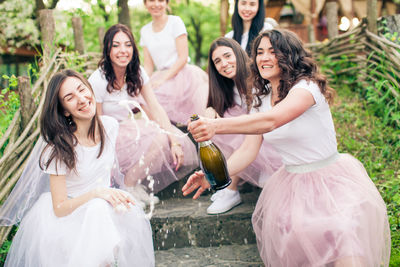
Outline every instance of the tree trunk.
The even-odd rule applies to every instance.
[[[220,30],[221,36],[223,36],[225,35],[227,30],[227,26],[229,15],[228,10],[229,12],[229,1],[227,0],[221,0],[220,3]]]
[[[377,0],[367,0],[367,23],[368,23],[367,27],[369,31],[375,34],[377,34]]]
[[[326,9],[328,37],[330,41],[331,40],[338,35],[338,4],[336,0],[329,0],[326,4],[325,11]]]
[[[35,107],[31,92],[30,84],[29,79],[27,76],[22,76],[18,77],[18,89],[17,87],[19,98],[20,98],[21,116],[21,129],[24,129],[31,119],[35,111]]]
[[[105,27],[104,29],[104,27],[100,27],[97,29],[98,33],[100,47],[100,51],[103,51],[104,45]]]
[[[39,21],[41,32],[43,51],[43,62],[46,67],[50,59],[50,56],[53,50],[54,46],[54,38],[55,26],[54,19],[52,14],[52,10],[47,9],[43,9],[39,11]]]
[[[50,9],[55,9],[57,4],[59,1],[60,0],[54,0],[51,2]]]
[[[129,8],[128,4],[128,0],[119,0],[117,1],[118,5],[118,22],[127,26],[131,29],[130,20]]]
[[[317,24],[316,13],[316,0],[311,0],[311,23],[312,24],[308,25],[308,31],[309,43],[314,43],[316,39],[316,28]]]
[[[36,8],[36,12],[38,12],[43,9],[45,9],[45,6],[43,1],[41,0],[35,0]]]
[[[82,19],[79,17],[73,17],[72,19],[72,23],[74,36],[75,50],[78,51],[79,54],[84,54],[84,39],[82,23]]]

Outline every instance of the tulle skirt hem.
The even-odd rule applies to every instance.
[[[385,204],[376,188],[360,162],[349,154],[341,154],[335,162],[326,166],[313,171],[297,173],[288,171],[282,166],[266,183],[258,200],[252,219],[254,229],[260,254],[266,266],[278,267],[283,266],[332,266],[336,263],[341,263],[345,266],[363,266],[367,267],[388,266],[390,254],[390,234]]]
[[[53,211],[51,194],[44,192],[22,221],[12,243],[5,265],[11,267],[34,267],[41,266],[46,267],[83,266],[87,267],[112,266],[116,264],[120,266],[154,266],[154,256],[151,226],[142,209],[133,205],[129,211],[120,213],[114,210],[109,203],[101,199],[94,199],[81,206],[65,217],[56,217]]]

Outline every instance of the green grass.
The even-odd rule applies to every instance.
[[[369,107],[366,100],[362,99],[348,87],[344,86],[337,90],[338,96],[334,105],[331,110],[334,118],[337,135],[338,145],[339,152],[346,152],[351,154],[357,158],[363,163],[371,178],[377,186],[381,194],[387,205],[389,219],[391,231],[392,244],[391,259],[390,266],[396,267],[400,266],[400,223],[399,219],[400,215],[400,130],[386,125],[381,118],[375,116]]]

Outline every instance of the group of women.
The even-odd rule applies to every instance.
[[[98,68],[87,80],[75,71],[65,70],[53,76],[48,86],[41,118],[41,136],[32,152],[22,176],[0,211],[0,224],[11,225],[21,221],[4,266],[155,266],[150,222],[139,205],[159,201],[153,194],[193,171],[198,166],[195,147],[188,137],[175,127],[174,123],[187,123],[192,112],[204,115],[200,120],[189,123],[188,129],[197,141],[214,140],[228,159],[228,168],[233,181],[229,187],[212,195],[212,203],[206,212],[213,214],[226,212],[241,202],[237,185],[243,180],[263,188],[252,218],[261,257],[265,266],[388,266],[390,251],[390,238],[385,204],[360,162],[351,156],[337,153],[335,132],[328,104],[332,102],[334,93],[296,35],[287,31],[274,29],[275,23],[265,23],[263,0],[237,0],[232,20],[233,32],[215,40],[210,46],[208,76],[199,68],[188,63],[187,33],[181,18],[166,14],[168,0],[144,0],[145,5],[153,20],[142,28],[140,41],[144,55],[144,67],[140,66],[139,55],[132,33],[126,26],[119,24],[113,26],[105,33],[103,54]],[[182,189],[185,196],[197,189],[194,199],[210,186],[201,171],[193,174]],[[139,109],[140,115],[133,114]]]

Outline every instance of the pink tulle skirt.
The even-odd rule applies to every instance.
[[[288,166],[280,168],[266,183],[259,198],[252,217],[253,227],[256,234],[259,252],[265,265],[273,267],[312,266],[332,266],[336,263],[343,263],[339,266],[358,266],[369,267],[388,266],[390,255],[390,233],[385,204],[373,182],[372,182],[362,164],[355,158],[347,154],[339,154],[328,164],[317,166],[311,166],[295,167],[293,171]]]
[[[257,157],[248,167],[237,175],[244,181],[249,182],[261,188],[269,177],[282,166],[281,157],[271,145],[263,142]],[[222,134],[213,136],[212,140],[222,151],[227,160],[233,152],[239,148],[245,139],[245,135],[239,134]],[[227,110],[224,114],[224,118],[234,117],[246,114],[246,110],[237,105]]]
[[[175,133],[181,136],[176,138],[182,146],[184,157],[184,164],[176,172],[174,164],[167,134],[163,133],[153,125],[147,124],[144,119],[136,119],[137,126],[132,120],[126,120],[120,123],[119,133],[117,138],[116,149],[120,170],[125,177],[125,181],[129,181],[130,185],[140,183],[148,186],[150,191],[156,193],[168,186],[169,184],[186,176],[198,166],[197,154],[195,146],[188,136],[184,134],[175,127]],[[122,186],[123,181],[115,181]]]
[[[208,76],[202,69],[194,65],[188,64],[178,72],[176,76],[168,80],[157,88],[153,88],[158,101],[167,113],[170,120],[179,123],[186,124],[192,114],[203,114],[205,110],[208,98]],[[164,71],[160,71],[153,74],[150,80],[155,80],[162,75]]]

